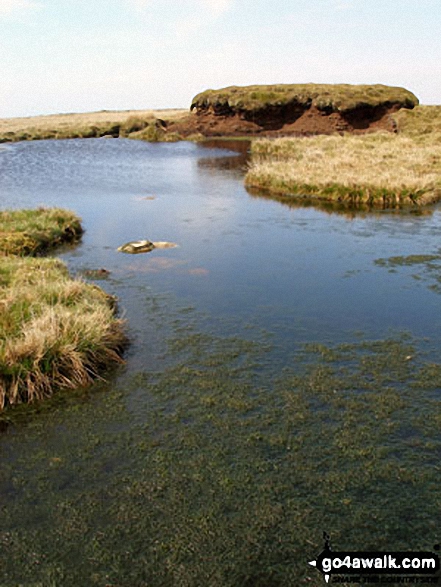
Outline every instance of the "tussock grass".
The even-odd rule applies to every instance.
[[[35,210],[8,210],[0,211],[0,253],[18,255],[34,255],[42,253],[51,248],[62,243],[75,241],[80,237],[83,231],[78,217],[72,212],[56,208],[47,209],[41,208]]]
[[[317,84],[280,84],[278,85],[257,85],[240,87],[233,86],[217,90],[207,90],[194,97],[192,101],[191,109],[208,109],[211,105],[215,110],[228,109],[246,111],[255,111],[267,107],[278,107],[290,104],[297,106],[308,107],[314,105],[320,110],[335,110],[341,112],[346,112],[359,107],[376,107],[383,104],[396,105],[407,108],[412,108],[418,104],[418,100],[414,94],[404,88],[381,85]]]
[[[420,143],[441,143],[441,106],[432,106],[422,105],[412,110],[400,110],[393,115],[398,127],[398,132],[402,135],[411,137],[416,141]]]
[[[152,116],[131,116],[126,120],[120,124],[120,130],[119,132],[120,136],[128,136],[132,133],[141,131],[147,127],[155,121],[155,118]]]
[[[0,142],[13,142],[27,140],[78,138],[90,138],[107,136],[120,137],[130,137],[131,133],[140,131],[158,120],[174,121],[188,114],[187,110],[164,110],[118,111],[104,111],[91,113],[71,114],[60,114],[44,116],[4,119],[0,119]]]
[[[114,312],[114,300],[98,287],[70,277],[65,265],[57,259],[23,257],[24,253],[35,254],[55,243],[70,239],[72,225],[80,222],[72,213],[58,210],[10,211],[0,213],[0,321],[0,410],[5,406],[41,399],[50,395],[58,388],[72,388],[91,383],[99,374],[101,370],[113,364],[122,362],[121,356],[125,341],[121,320],[117,319]]]
[[[409,136],[398,136],[387,133],[378,133],[362,136],[319,136],[308,138],[265,140],[255,141],[252,146],[252,161],[246,177],[246,184],[272,193],[316,200],[334,201],[383,207],[393,207],[403,205],[419,205],[431,203],[441,199],[441,145],[428,141],[422,143]]]
[[[182,136],[176,132],[169,132],[154,120],[151,123],[141,130],[132,132],[129,136],[130,139],[141,140],[152,142],[176,142],[182,140]]]

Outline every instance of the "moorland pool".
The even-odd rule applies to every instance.
[[[323,585],[323,578],[306,564],[321,550],[324,529],[339,550],[430,550],[439,539],[440,411],[441,366],[437,363],[441,346],[441,211],[435,207],[426,214],[343,212],[290,205],[248,193],[243,186],[245,157],[192,143],[154,144],[125,140],[96,139],[18,143],[0,150],[0,194],[2,207],[61,206],[80,214],[86,232],[80,245],[60,252],[73,273],[93,275],[101,267],[111,272],[95,282],[118,297],[131,340],[125,366],[91,389],[59,394],[38,407],[24,407],[2,416],[0,483],[0,573],[2,586],[214,586]],[[121,243],[141,239],[176,242],[180,247],[127,256],[115,250]]]

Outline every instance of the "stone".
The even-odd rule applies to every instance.
[[[141,240],[129,242],[117,248],[117,250],[121,252],[132,254],[144,253],[152,251],[155,247],[154,243],[148,240]]]
[[[129,242],[117,248],[118,251],[131,254],[146,253],[151,251],[156,248],[161,249],[171,248],[175,248],[177,245],[174,243],[163,241],[152,242],[148,240],[141,240]]]

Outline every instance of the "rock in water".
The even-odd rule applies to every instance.
[[[121,252],[133,254],[150,252],[156,247],[151,241],[147,240],[141,240],[129,242],[117,248],[117,250]]]
[[[133,241],[120,246],[117,250],[121,252],[133,254],[149,252],[156,248],[160,249],[173,248],[178,247],[175,243],[163,241],[152,242],[148,240],[140,240],[138,241]]]

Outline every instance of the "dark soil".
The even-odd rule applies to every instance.
[[[187,117],[168,124],[167,132],[176,132],[185,137],[195,134],[201,134],[207,137],[232,136],[251,136],[255,135],[270,136],[296,136],[350,132],[355,134],[359,134],[381,130],[392,132],[397,132],[396,123],[391,115],[401,107],[395,104],[385,104],[374,107],[364,107],[344,112],[333,110],[320,110],[315,105],[303,106],[287,104],[282,106],[269,106],[261,110],[252,112],[236,111],[232,109],[217,111],[211,106],[205,109],[201,108],[192,113]]]

